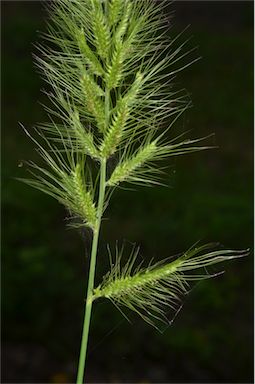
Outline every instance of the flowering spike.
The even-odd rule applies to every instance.
[[[157,320],[168,322],[164,310],[165,305],[176,311],[181,300],[182,295],[188,293],[189,289],[189,281],[199,280],[212,277],[219,275],[219,273],[210,274],[203,268],[225,261],[246,256],[249,251],[241,251],[217,249],[214,251],[209,251],[215,244],[207,244],[200,247],[190,249],[181,256],[170,262],[160,262],[146,268],[138,267],[135,271],[133,266],[137,257],[138,249],[133,249],[127,263],[121,268],[121,260],[122,252],[119,252],[117,247],[115,262],[111,266],[110,272],[104,277],[102,282],[94,291],[93,300],[103,297],[111,300],[118,306],[125,306],[139,314],[142,318],[153,326],[157,327]]]

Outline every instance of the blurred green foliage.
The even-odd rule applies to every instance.
[[[45,29],[45,15],[39,2],[3,2],[2,77],[3,105],[2,112],[2,256],[2,300],[4,356],[3,365],[3,382],[71,382],[74,376],[78,354],[84,303],[90,234],[68,230],[65,226],[66,212],[54,200],[14,180],[25,175],[25,159],[37,158],[33,145],[19,127],[18,120],[28,127],[48,119],[38,101],[46,102],[40,88],[46,87],[33,67],[31,53],[38,38],[36,31]],[[150,188],[133,191],[120,190],[115,193],[103,224],[97,274],[98,280],[108,267],[106,244],[124,239],[141,244],[142,255],[148,260],[152,257],[160,259],[186,249],[197,241],[219,241],[228,248],[247,248],[253,245],[253,169],[252,94],[253,90],[251,2],[236,2],[240,8],[234,24],[215,23],[210,19],[195,19],[191,28],[193,39],[191,45],[199,44],[199,53],[204,57],[201,61],[180,74],[176,82],[190,91],[194,106],[172,129],[171,136],[190,129],[193,137],[216,133],[212,142],[220,148],[170,161],[165,180],[169,187]],[[253,296],[253,254],[246,259],[225,265],[226,272],[223,276],[196,285],[173,324],[161,335],[136,318],[131,326],[110,303],[100,302],[94,308],[88,365],[88,380],[98,382],[252,382]],[[177,13],[177,31],[184,27]],[[216,6],[219,14],[223,5]],[[186,5],[191,11],[193,2]],[[231,10],[235,2],[228,2]],[[20,361],[18,353],[25,357]]]

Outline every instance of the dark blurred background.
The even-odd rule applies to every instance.
[[[197,53],[203,58],[178,76],[177,84],[190,91],[194,106],[175,126],[171,134],[175,135],[186,130],[191,130],[190,136],[197,137],[216,133],[211,143],[219,145],[219,149],[191,155],[169,161],[170,165],[165,181],[170,187],[140,188],[135,192],[122,190],[115,193],[103,225],[98,261],[97,282],[108,267],[106,244],[124,239],[141,244],[142,255],[149,260],[153,256],[160,259],[188,248],[198,240],[202,242],[219,241],[227,248],[241,249],[253,246],[253,3],[244,1],[212,2],[177,1],[169,9],[175,11],[173,35],[183,30],[187,24],[192,24],[182,39],[194,35],[188,47],[199,46]],[[46,14],[41,1],[2,1],[2,256],[2,382],[33,383],[68,383],[74,381],[80,343],[88,259],[84,255],[84,245],[88,244],[88,234],[82,235],[66,228],[64,209],[51,198],[15,180],[26,175],[22,160],[36,158],[34,147],[17,123],[21,121],[28,129],[38,122],[45,121],[46,117],[40,104],[45,99],[40,90],[45,86],[33,66],[31,54],[38,39],[37,30],[44,31]],[[246,258],[229,263],[221,267],[227,272],[222,276],[196,285],[172,325],[161,334],[136,317],[131,326],[110,303],[104,302],[94,305],[87,365],[87,382],[122,383],[188,382],[253,383],[253,254]]]

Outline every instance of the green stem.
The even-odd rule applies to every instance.
[[[100,181],[98,202],[97,217],[97,222],[94,231],[91,254],[91,258],[89,270],[89,278],[88,282],[86,303],[81,345],[79,361],[77,379],[76,384],[82,384],[84,379],[84,375],[87,349],[89,332],[91,315],[92,305],[93,301],[92,299],[94,286],[94,282],[98,241],[101,222],[103,212],[103,208],[105,196],[106,180],[106,160],[104,157],[101,161],[100,172]],[[110,94],[108,88],[105,91],[105,115],[106,127],[107,127],[109,120]]]
[[[87,348],[89,331],[91,314],[92,306],[92,297],[94,286],[94,281],[96,262],[97,249],[98,245],[98,241],[104,202],[106,179],[106,161],[104,158],[101,163],[100,174],[100,184],[98,206],[98,211],[97,223],[94,232],[91,254],[91,258],[89,272],[89,277],[87,291],[87,297],[86,301],[84,322],[83,329],[81,345],[79,361],[77,380],[77,384],[82,384],[83,382],[85,365]]]

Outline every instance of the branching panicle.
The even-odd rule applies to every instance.
[[[82,384],[92,304],[96,298],[105,297],[113,301],[117,306],[123,305],[136,312],[154,326],[154,320],[164,318],[164,305],[168,305],[174,309],[182,294],[188,292],[190,280],[210,277],[205,270],[208,265],[243,256],[248,252],[219,250],[208,252],[208,245],[187,252],[172,262],[158,263],[143,269],[139,267],[133,268],[138,252],[134,250],[126,264],[121,266],[121,253],[117,250],[115,263],[111,263],[111,269],[98,287],[94,290],[94,281],[99,234],[102,217],[112,195],[112,191],[122,182],[135,183],[145,185],[159,183],[158,177],[161,173],[157,162],[166,158],[198,151],[210,148],[197,143],[204,139],[179,140],[183,135],[173,138],[170,128],[191,104],[183,91],[175,90],[174,75],[196,61],[192,56],[193,49],[183,53],[186,42],[175,48],[178,38],[168,39],[169,19],[164,14],[168,0],[57,0],[49,3],[51,21],[46,39],[51,46],[38,47],[37,65],[51,89],[46,92],[53,107],[45,106],[51,122],[42,124],[35,130],[41,140],[36,140],[25,130],[36,145],[45,166],[29,163],[33,178],[22,180],[58,200],[69,211],[73,226],[90,227],[93,231],[84,327],[78,373],[77,384]],[[109,176],[108,160],[112,155],[118,162]],[[202,272],[197,275],[192,273],[200,268]]]

